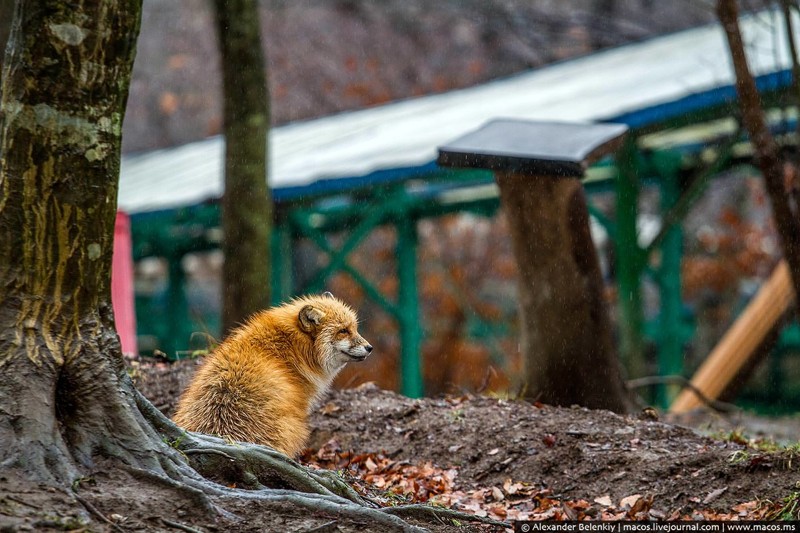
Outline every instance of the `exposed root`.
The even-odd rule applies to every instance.
[[[243,485],[247,488],[258,488],[257,482],[271,487],[278,482],[285,487],[312,494],[335,495],[364,506],[370,505],[334,472],[316,471],[304,467],[281,453],[266,447],[242,442],[231,444],[219,438],[185,431],[168,419],[136,390],[136,403],[145,418],[159,430],[168,440],[170,445],[190,457],[192,466],[203,475],[219,479],[220,473],[232,478],[225,481]]]
[[[425,531],[423,529],[410,525],[399,517],[386,512],[386,509],[375,509],[362,506],[335,496],[328,496],[313,494],[305,494],[300,492],[275,489],[266,489],[258,491],[230,491],[229,497],[252,499],[252,500],[285,503],[293,504],[313,512],[323,512],[334,516],[346,518],[356,521],[380,525],[382,530],[417,532]]]
[[[335,493],[341,495],[351,501],[375,508],[381,507],[376,503],[359,495],[344,479],[336,473],[328,470],[310,470],[311,475],[314,477],[322,484],[329,487]]]
[[[440,520],[444,519],[457,520],[469,522],[477,522],[507,528],[513,528],[511,524],[484,517],[480,517],[459,511],[451,509],[423,504],[410,504],[384,508],[383,511],[397,516],[417,518],[423,520],[428,520],[433,519]]]
[[[159,411],[134,388],[137,406],[142,414],[191,465],[194,471],[184,463],[162,465],[168,477],[130,467],[126,467],[133,474],[181,490],[197,501],[203,508],[215,513],[226,513],[212,504],[207,496],[293,504],[308,510],[382,526],[383,530],[406,531],[423,531],[400,518],[409,517],[427,521],[456,520],[478,522],[503,527],[510,527],[506,523],[479,517],[453,510],[426,505],[408,505],[382,508],[361,496],[335,472],[311,469],[268,447],[241,442],[230,443],[218,437],[185,431],[177,426]],[[230,488],[209,479],[231,483],[251,490]]]
[[[180,450],[186,455],[199,454],[214,454],[219,455],[231,461],[235,461],[235,458],[220,450],[213,449],[209,448],[196,448],[192,449],[184,449]]]
[[[127,465],[123,465],[122,468],[131,474],[135,478],[159,484],[184,493],[197,505],[206,511],[210,516],[223,515],[230,515],[230,513],[219,508],[211,502],[208,496],[204,491],[186,484],[158,474],[148,470],[141,469]]]

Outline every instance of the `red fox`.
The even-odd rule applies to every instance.
[[[307,420],[308,413],[327,390],[335,376],[348,362],[365,360],[374,348],[357,332],[357,315],[350,307],[326,292],[321,296],[306,296],[256,314],[226,338],[207,358],[180,399],[174,421],[186,430],[219,435],[233,439],[267,445],[293,458],[301,451],[309,435]]]

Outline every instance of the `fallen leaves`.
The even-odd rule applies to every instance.
[[[381,453],[359,453],[343,450],[334,438],[318,450],[307,450],[302,459],[313,466],[338,471],[361,494],[383,505],[395,505],[399,503],[429,503],[456,509],[482,517],[505,520],[757,520],[777,516],[783,511],[783,505],[768,502],[750,501],[732,507],[729,512],[684,507],[672,510],[659,507],[652,494],[633,494],[623,497],[616,503],[609,494],[601,494],[589,501],[582,499],[558,499],[549,488],[507,478],[502,484],[465,490],[456,490],[457,468],[444,469],[429,462],[418,464],[394,460]],[[725,486],[711,491],[702,498],[698,495],[689,499],[698,507],[710,504],[724,494],[729,488]],[[497,455],[501,450],[494,448],[485,453],[490,456]]]
[[[336,439],[330,439],[318,452],[307,452],[302,459],[313,466],[339,471],[349,477],[362,482],[355,485],[356,490],[360,490],[363,494],[387,504],[392,504],[398,495],[411,503],[428,502],[432,496],[452,491],[454,480],[457,474],[455,469],[446,469],[437,468],[429,462],[422,465],[414,465],[404,461],[395,461],[382,454],[369,453],[357,454],[351,451],[343,451]],[[371,488],[378,489],[372,492]]]

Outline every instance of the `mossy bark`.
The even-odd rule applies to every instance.
[[[139,25],[141,0],[101,1],[87,4],[50,1],[18,3],[3,71],[0,122],[0,372],[0,466],[19,469],[32,478],[59,483],[69,483],[99,453],[122,457],[134,464],[151,467],[156,460],[141,451],[155,434],[148,434],[124,382],[124,369],[110,301],[110,272],[120,156],[121,129]],[[118,428],[112,438],[108,427]]]
[[[265,64],[260,35],[260,21],[257,0],[215,0],[218,35],[222,61],[224,104],[224,132],[226,141],[225,166],[225,191],[223,199],[222,219],[224,238],[222,247],[225,259],[223,270],[223,331],[227,332],[244,322],[251,314],[270,306],[270,237],[272,218],[271,201],[267,181],[267,138],[270,118]]]
[[[550,404],[565,406],[576,404],[592,408],[603,408],[625,413],[632,406],[614,350],[606,305],[603,298],[603,282],[596,253],[590,235],[588,213],[581,184],[577,179],[530,176],[499,172],[497,176],[503,206],[511,233],[513,247],[520,274],[519,289],[522,351],[525,361],[526,397]]]

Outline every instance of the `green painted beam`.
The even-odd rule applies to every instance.
[[[644,263],[642,251],[638,244],[637,227],[637,217],[640,186],[638,169],[642,168],[634,136],[630,135],[616,157],[620,171],[616,184],[616,227],[615,258],[618,287],[620,343],[620,356],[630,378],[642,377],[647,374],[644,356],[643,329],[644,324],[641,294],[641,275]]]
[[[660,246],[673,226],[680,224],[695,203],[706,189],[711,179],[730,165],[734,148],[740,137],[738,133],[730,141],[720,148],[714,161],[704,168],[699,170],[689,182],[689,186],[680,195],[667,210],[662,212],[662,227],[654,239],[647,246],[644,252],[648,255]],[[656,152],[654,155],[656,171],[662,176],[669,176],[680,171],[681,161],[675,163],[674,158],[678,155],[664,155],[672,152]]]
[[[587,206],[589,213],[605,230],[608,233],[609,237],[612,241],[616,241],[617,237],[617,224],[612,219],[607,216],[590,202],[587,202]]]
[[[397,306],[393,304],[359,272],[344,261],[340,267],[340,269],[346,272],[362,287],[369,297],[377,303],[388,313],[399,321],[400,319],[400,312]],[[301,213],[297,212],[292,215],[292,223],[297,227],[301,234],[308,238],[318,246],[322,251],[330,256],[337,253],[330,245],[322,232],[312,226]],[[303,287],[300,292],[315,292],[307,287]]]
[[[350,253],[358,247],[369,234],[385,220],[390,212],[390,208],[385,204],[371,205],[367,210],[367,214],[350,233],[343,245],[338,249],[329,254],[329,263],[315,275],[313,279],[307,284],[309,292],[318,292],[322,290],[328,277],[334,272],[340,269],[347,259]]]
[[[661,262],[658,274],[660,301],[658,346],[658,361],[659,375],[683,375],[683,345],[681,319],[682,302],[681,285],[681,267],[683,240],[683,231],[679,221],[668,225],[661,243]],[[661,196],[660,201],[662,214],[670,213],[681,200],[680,172],[681,160],[680,155],[667,153],[657,153],[652,156],[658,159],[657,165],[662,171],[660,186]],[[657,390],[657,402],[663,409],[668,407],[680,389],[675,386],[660,385]]]
[[[398,305],[401,316],[401,355],[400,359],[401,383],[401,392],[408,397],[416,398],[424,396],[424,388],[420,352],[422,332],[420,323],[417,278],[417,251],[418,237],[416,225],[416,221],[407,218],[397,222],[397,265],[399,284]]]
[[[164,346],[164,351],[169,359],[180,359],[182,351],[189,348],[189,338],[191,333],[188,329],[188,307],[184,288],[185,276],[182,264],[182,256],[170,256],[168,260],[168,272],[169,276],[167,294],[168,337]]]

